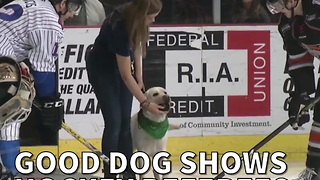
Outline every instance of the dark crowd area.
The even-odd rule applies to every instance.
[[[156,20],[155,24],[215,24],[219,23],[223,24],[242,23],[277,23],[279,17],[275,15],[271,15],[267,9],[265,3],[266,0],[162,0],[163,4],[163,8]],[[85,4],[81,10],[80,15],[66,22],[66,25],[101,25],[106,16],[116,7],[131,0],[86,0]],[[214,17],[216,13],[220,17]]]

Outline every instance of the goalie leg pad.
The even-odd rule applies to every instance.
[[[43,98],[40,100],[41,106],[42,107],[41,110],[39,118],[40,124],[48,128],[54,132],[58,132],[61,129],[62,123],[64,119],[64,100],[60,98],[60,96],[56,98]]]
[[[20,151],[20,141],[18,140],[14,140],[16,141],[0,141],[0,149],[1,159],[5,169],[6,169],[6,171],[10,172],[14,175],[17,175],[18,173],[18,172],[15,165],[15,160],[18,155]]]

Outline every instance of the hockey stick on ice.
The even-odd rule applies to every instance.
[[[109,157],[108,157],[100,151],[93,145],[84,138],[81,136],[64,122],[62,122],[62,128],[71,135],[77,140],[80,142],[90,150],[100,157],[103,161],[109,164],[110,164],[110,160]],[[35,101],[33,101],[33,104],[37,109],[41,110],[41,106]],[[125,178],[129,178],[130,177],[128,173],[126,171],[123,173],[123,177]],[[116,165],[116,168],[118,168],[120,167]]]
[[[104,154],[100,151],[94,146],[81,136],[65,123],[63,121],[62,123],[62,128],[66,131],[76,139],[93,152],[97,155],[105,162],[109,164],[110,164],[110,159]],[[124,172],[123,176],[128,178],[130,177],[128,173],[126,172]],[[117,168],[119,168],[118,165]]]
[[[252,148],[249,151],[250,156],[252,154],[263,146],[267,143],[277,135],[281,132],[287,127],[290,125],[290,121],[289,119],[286,121],[271,133],[257,144]],[[320,96],[314,99],[307,105],[300,110],[299,114],[303,111],[312,109],[320,100]],[[220,172],[215,178],[214,176],[214,180],[218,180],[218,179],[223,177],[225,176],[225,172]],[[228,166],[228,168],[232,168],[235,164],[236,163],[232,163],[232,164]],[[241,160],[243,160],[243,157],[241,157]]]

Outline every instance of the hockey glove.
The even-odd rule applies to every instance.
[[[302,111],[299,115],[300,110],[305,106],[310,103],[311,100],[307,93],[298,94],[297,92],[292,92],[290,93],[289,102],[289,109],[288,113],[290,121],[290,125],[294,128],[293,129],[297,130],[297,126],[300,127],[304,124],[310,121],[310,119],[309,110]]]

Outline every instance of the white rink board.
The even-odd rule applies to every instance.
[[[283,92],[283,85],[289,75],[283,74],[285,62],[285,53],[282,48],[283,42],[275,26],[207,26],[203,27],[152,27],[150,32],[169,32],[166,43],[159,35],[158,39],[152,38],[154,42],[163,47],[175,46],[179,48],[165,51],[165,85],[170,95],[180,100],[172,111],[182,115],[168,118],[172,123],[179,124],[183,127],[179,130],[169,132],[170,137],[199,136],[268,134],[282,124],[287,118],[287,112],[283,110],[285,99],[289,96]],[[67,28],[63,45],[60,49],[60,69],[59,73],[62,98],[65,98],[66,121],[72,128],[84,137],[90,139],[101,138],[104,126],[101,111],[97,110],[97,101],[87,79],[84,56],[87,47],[92,45],[99,32],[99,28]],[[288,128],[282,133],[291,134],[301,134],[308,133],[310,122],[302,131],[294,131]],[[170,42],[170,32],[188,32],[188,37],[182,35]],[[74,139],[64,131],[60,131],[60,139]],[[215,98],[219,99],[219,112],[215,112],[215,106],[210,106],[217,102]],[[137,112],[139,103],[133,102],[133,113]],[[178,70],[186,72],[192,68],[188,75],[179,75]],[[192,100],[192,97],[203,98],[199,101]],[[188,46],[194,49],[185,50],[183,46]],[[219,47],[214,50],[209,47]],[[220,39],[215,36],[220,35]],[[204,48],[204,44],[209,45]],[[202,112],[207,114],[202,116]]]

